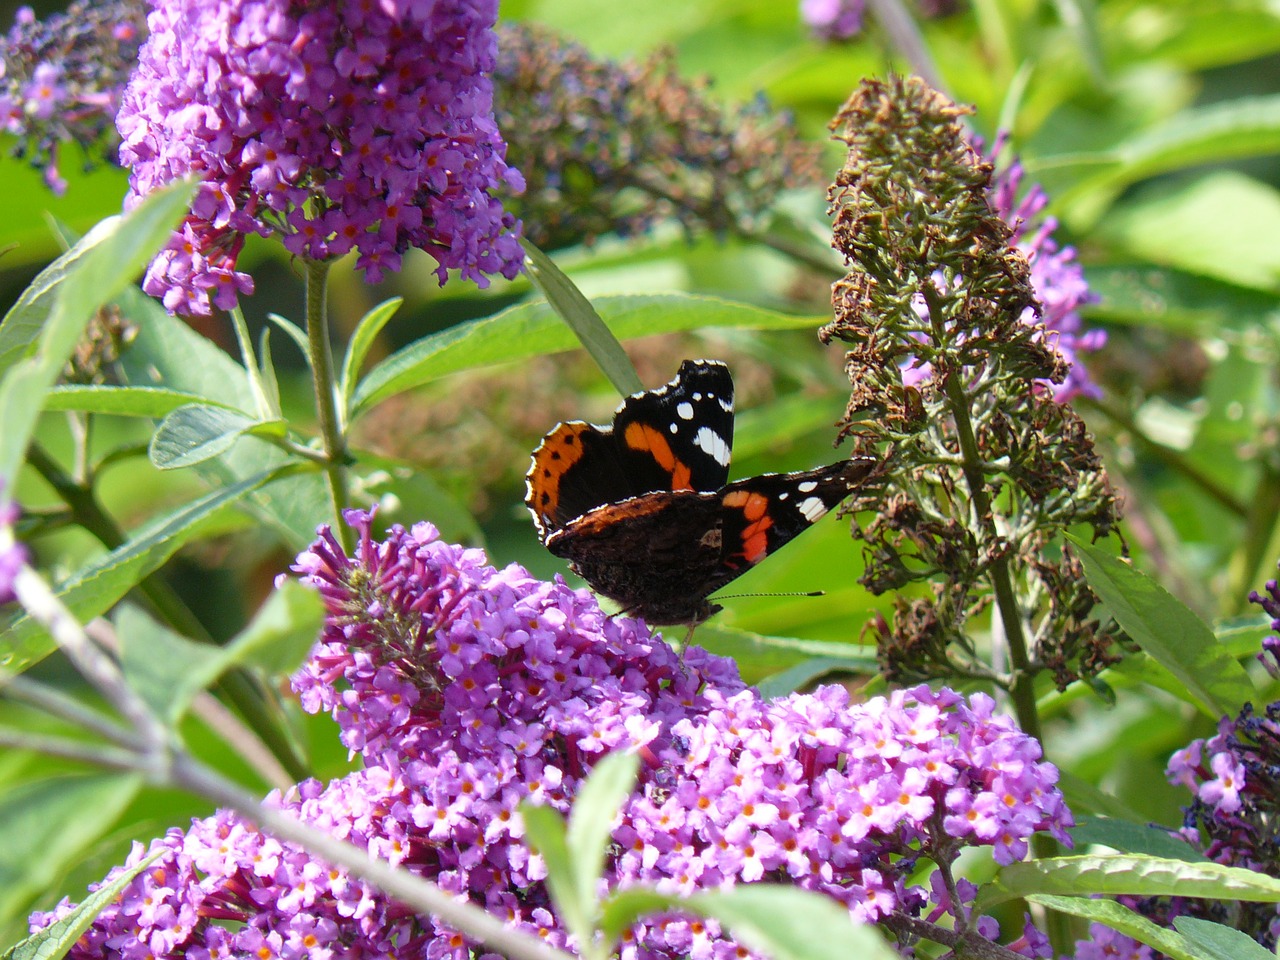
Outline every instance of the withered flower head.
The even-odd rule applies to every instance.
[[[844,253],[850,272],[833,287],[834,320],[821,334],[851,343],[845,365],[854,388],[841,429],[862,450],[888,445],[884,482],[897,492],[886,510],[883,492],[867,489],[850,507],[878,512],[859,532],[869,546],[864,584],[877,593],[927,582],[932,598],[899,601],[895,624],[880,634],[883,666],[898,679],[979,674],[1007,686],[1049,669],[1060,687],[1113,663],[1113,629],[1091,616],[1095,600],[1060,533],[1083,524],[1095,538],[1109,534],[1118,518],[1116,501],[1083,421],[1036,382],[1062,383],[1069,370],[1040,323],[1027,323],[1024,311],[1038,309],[1027,261],[1013,244],[1014,231],[991,207],[992,166],[970,145],[960,121],[966,111],[915,78],[863,82],[833,123],[837,138],[849,145],[848,158],[830,192],[835,247]],[[999,673],[980,661],[965,625],[995,599],[998,624],[1018,676]],[[929,365],[928,375],[908,387],[901,368],[918,361]]]
[[[689,82],[678,75],[671,52],[660,52],[643,62],[613,62],[596,58],[587,49],[547,29],[527,24],[499,25],[499,62],[494,78],[496,120],[508,143],[508,162],[523,172],[527,186],[523,195],[503,202],[525,221],[525,233],[535,244],[550,249],[591,241],[603,234],[633,235],[647,230],[661,220],[675,218],[689,231],[731,232],[747,228],[765,215],[781,188],[803,182],[817,182],[816,151],[798,140],[790,120],[759,100],[733,109],[711,101],[705,82]]]

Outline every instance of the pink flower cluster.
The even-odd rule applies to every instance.
[[[817,38],[829,40],[845,40],[856,36],[862,29],[865,12],[865,0],[801,0],[800,7],[801,18]]]
[[[1038,387],[1050,392],[1055,400],[1065,403],[1080,395],[1097,397],[1102,394],[1081,361],[1081,355],[1101,348],[1106,341],[1106,331],[1084,329],[1080,308],[1098,298],[1090,290],[1073,247],[1060,247],[1052,235],[1058,225],[1054,218],[1040,218],[1049,198],[1039,184],[1024,185],[1025,169],[1016,157],[1006,166],[998,168],[992,182],[989,198],[995,212],[1013,231],[1009,241],[1029,262],[1031,282],[1041,309],[1027,308],[1021,320],[1028,324],[1042,324],[1048,340],[1070,366],[1066,379],[1060,384],[1037,380]],[[931,374],[929,364],[916,363],[903,369],[903,380],[909,385],[921,382]],[[997,163],[1005,147],[1007,136],[1001,132],[986,159]],[[917,308],[924,315],[925,309],[922,299]]]
[[[1041,216],[1050,199],[1039,184],[1024,185],[1025,167],[1016,157],[1008,165],[998,170],[992,185],[991,199],[994,209],[1014,230],[1010,241],[1028,260],[1032,281],[1041,309],[1038,317],[1030,309],[1024,317],[1027,323],[1041,322],[1058,353],[1072,365],[1062,384],[1044,384],[1061,403],[1080,395],[1101,397],[1101,390],[1090,378],[1079,355],[1100,349],[1106,341],[1106,332],[1100,329],[1086,330],[1079,312],[1081,307],[1098,299],[1090,290],[1073,247],[1061,247],[1052,235],[1059,225],[1055,218]],[[1000,158],[1007,138],[999,134],[991,154],[992,159]]]
[[[208,314],[210,303],[227,310],[252,289],[252,279],[235,268],[246,234],[280,235],[291,253],[318,261],[357,251],[357,265],[371,282],[399,266],[405,250],[419,246],[435,256],[442,284],[451,268],[484,285],[488,275],[516,276],[523,260],[514,222],[493,195],[495,189],[522,187],[519,174],[505,165],[505,146],[493,120],[490,74],[495,66],[497,0],[388,0],[330,4],[283,0],[153,0],[148,39],[122,100],[117,122],[123,140],[119,158],[131,170],[129,206],[160,185],[191,174],[202,181],[189,218],[148,270],[144,286],[172,312]]]
[[[325,598],[329,613],[322,640],[294,683],[307,709],[332,711],[347,746],[361,754],[367,769],[330,785],[302,784],[284,803],[307,820],[406,867],[556,946],[573,947],[545,892],[545,865],[523,845],[519,804],[528,799],[566,812],[591,767],[608,751],[631,750],[642,758],[640,780],[615,825],[605,879],[610,887],[646,883],[677,893],[769,879],[827,893],[861,919],[967,913],[972,885],[919,885],[920,858],[950,864],[964,847],[989,846],[1001,864],[1023,856],[1030,833],[1046,828],[1065,841],[1071,819],[1037,743],[994,714],[992,700],[920,687],[855,705],[840,686],[766,702],[740,682],[731,663],[693,647],[682,660],[638,621],[604,615],[589,593],[534,579],[516,565],[495,571],[481,552],[442,543],[428,523],[372,539],[369,515],[351,514],[362,538],[353,558],[325,530],[297,567]],[[159,841],[169,850],[94,927],[71,956],[205,960],[252,953],[262,960],[395,954],[464,960],[474,949],[463,935],[427,917],[415,917],[361,885],[223,814]],[[636,924],[621,947],[623,958],[740,960],[744,951],[712,924],[669,915]]]

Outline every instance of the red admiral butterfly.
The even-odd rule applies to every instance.
[[[797,536],[844,499],[868,476],[877,461],[864,456],[803,472],[763,475],[728,484],[734,415],[734,386],[728,366],[718,361],[685,360],[675,378],[665,386],[630,396],[617,408],[611,428],[577,421],[559,424],[536,449],[528,475],[526,500],[543,544],[600,593],[617,601],[625,612],[655,624],[698,624],[722,608],[706,598]]]

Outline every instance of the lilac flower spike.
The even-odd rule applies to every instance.
[[[847,40],[861,33],[865,11],[865,0],[801,0],[800,7],[801,17],[816,37],[827,40]]]
[[[651,883],[676,893],[768,879],[826,893],[863,920],[924,914],[934,893],[914,880],[920,857],[953,860],[963,846],[990,846],[1001,863],[1020,857],[1031,832],[1046,828],[1062,838],[1071,820],[1037,744],[994,713],[991,700],[921,687],[857,705],[836,685],[768,702],[742,684],[730,662],[693,647],[682,658],[633,618],[605,616],[587,591],[533,579],[521,566],[493,569],[481,551],[442,543],[431,524],[391,529],[383,542],[373,539],[370,514],[350,513],[361,540],[352,557],[326,529],[295,567],[324,597],[328,610],[325,632],[294,684],[307,710],[332,712],[347,747],[361,754],[366,769],[331,784],[303,783],[280,802],[303,818],[436,882],[555,946],[575,949],[545,893],[546,866],[524,846],[519,804],[528,799],[566,812],[590,768],[609,751],[630,750],[641,757],[641,778],[615,826],[605,876],[611,888]],[[256,956],[267,959],[315,954],[419,956],[460,960],[475,954],[467,938],[429,918],[411,916],[375,892],[223,813],[157,841],[169,850],[72,950],[73,959]],[[644,920],[624,936],[620,955],[628,960],[746,957],[715,925],[669,916]],[[966,910],[975,891],[958,887],[948,910]],[[32,921],[41,927],[69,908],[65,905]]]
[[[1106,340],[1105,330],[1085,330],[1079,311],[1081,307],[1098,299],[1089,289],[1073,247],[1060,247],[1052,235],[1058,224],[1053,217],[1041,217],[1049,199],[1039,184],[1024,185],[1025,169],[1016,157],[1002,167],[1000,159],[1007,143],[1007,134],[1001,132],[985,159],[998,165],[988,194],[993,210],[1013,231],[1009,241],[1029,262],[1031,283],[1041,309],[1028,308],[1021,319],[1028,324],[1042,323],[1048,340],[1070,367],[1064,382],[1037,381],[1037,386],[1050,392],[1055,400],[1065,403],[1078,396],[1100,397],[1101,389],[1091,380],[1080,355],[1102,348]],[[911,386],[929,377],[929,365],[916,363],[903,369],[903,381]]]
[[[1059,223],[1054,218],[1041,216],[1049,198],[1038,183],[1024,188],[1025,168],[1016,157],[995,174],[991,197],[995,211],[1014,229],[1010,241],[1029,261],[1032,283],[1041,306],[1040,318],[1056,350],[1072,365],[1065,381],[1060,384],[1046,384],[1057,401],[1064,402],[1081,395],[1099,397],[1102,391],[1090,378],[1081,360],[1081,354],[1099,350],[1107,340],[1105,330],[1085,330],[1079,311],[1081,307],[1098,299],[1089,289],[1073,247],[1060,247],[1052,235]],[[1007,134],[1000,133],[989,156],[998,161],[1006,146]],[[1023,318],[1028,322],[1035,322],[1034,312]]]
[[[18,504],[3,498],[3,484],[0,484],[0,604],[13,602],[16,598],[13,588],[15,579],[28,559],[26,548],[20,543],[13,539],[13,525],[17,522],[20,512]]]
[[[149,34],[116,120],[122,137],[121,162],[131,170],[129,207],[160,185],[191,174],[202,181],[189,218],[150,268],[143,286],[172,312],[208,315],[212,304],[227,310],[252,289],[252,279],[235,267],[246,234],[279,235],[293,254],[319,261],[357,251],[357,266],[372,283],[399,266],[405,250],[421,246],[437,260],[441,284],[452,268],[483,286],[491,275],[516,276],[523,260],[515,222],[492,195],[499,187],[521,188],[520,175],[505,164],[505,145],[493,121],[490,73],[495,66],[497,0],[392,0],[313,5],[291,0],[153,0]]]

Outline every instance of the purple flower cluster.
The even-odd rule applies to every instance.
[[[292,254],[319,261],[357,251],[357,266],[372,283],[398,266],[409,247],[425,248],[437,261],[441,284],[453,268],[484,286],[487,275],[516,276],[523,260],[515,223],[492,194],[503,185],[519,190],[520,175],[505,164],[505,146],[493,121],[491,79],[496,57],[496,0],[387,0],[321,5],[293,0],[153,0],[149,37],[123,98],[117,122],[122,137],[121,162],[131,170],[128,207],[162,184],[190,174],[202,180],[188,220],[152,264],[143,286],[172,312],[208,315],[212,304],[227,310],[252,289],[252,278],[235,268],[246,234],[279,235]]]
[[[938,870],[929,888],[918,884],[922,857],[949,866],[964,847],[988,846],[1001,864],[1023,856],[1030,833],[1046,828],[1062,839],[1071,820],[1037,743],[994,714],[992,700],[919,687],[855,706],[840,686],[768,702],[743,686],[730,662],[693,647],[682,660],[638,621],[604,615],[588,592],[533,579],[518,565],[495,571],[480,551],[441,543],[430,524],[391,529],[385,542],[372,540],[369,515],[348,514],[361,536],[353,559],[326,530],[296,567],[327,601],[324,636],[294,683],[306,709],[332,711],[348,747],[361,754],[367,769],[325,787],[307,782],[283,803],[306,820],[424,876],[552,945],[573,948],[544,890],[545,865],[523,845],[519,804],[528,799],[566,812],[590,768],[608,751],[631,750],[641,757],[641,779],[614,828],[606,879],[610,887],[649,883],[677,893],[768,879],[826,892],[866,921],[897,915],[968,916],[973,885],[944,883]],[[78,943],[71,957],[204,960],[255,953],[262,960],[392,954],[463,960],[473,951],[467,938],[437,921],[412,915],[363,886],[223,813],[159,841],[168,851]],[[672,915],[639,923],[624,937],[623,957],[740,960],[746,953],[712,924]],[[42,927],[67,907],[32,919]]]
[[[1060,247],[1052,236],[1058,225],[1055,218],[1041,216],[1049,198],[1038,183],[1024,188],[1025,169],[1016,157],[1005,168],[999,169],[994,179],[991,194],[994,210],[1014,229],[1010,241],[1028,259],[1032,283],[1041,308],[1038,317],[1032,309],[1027,311],[1023,319],[1029,323],[1042,322],[1057,352],[1070,364],[1070,371],[1062,384],[1043,384],[1060,403],[1081,395],[1097,397],[1102,393],[1080,361],[1080,354],[1099,350],[1106,341],[1105,330],[1085,330],[1079,311],[1081,307],[1098,299],[1089,289],[1073,247]],[[999,134],[990,156],[994,161],[1000,159],[1008,136]]]
[[[12,28],[0,40],[0,128],[19,140],[15,153],[42,170],[46,184],[58,195],[66,190],[66,182],[59,171],[60,150],[68,141],[78,143],[88,156],[107,152],[113,144],[113,121],[129,65],[135,62],[145,27],[141,4],[127,0],[78,0],[64,12],[39,21],[30,7],[19,7]]]
[[[1055,400],[1065,403],[1080,395],[1099,397],[1102,391],[1090,378],[1079,355],[1100,349],[1106,340],[1105,330],[1085,330],[1079,311],[1082,306],[1098,299],[1089,289],[1073,247],[1060,247],[1053,237],[1058,222],[1052,217],[1040,218],[1049,198],[1038,183],[1024,188],[1025,169],[1016,158],[995,173],[989,195],[993,209],[1013,230],[1010,241],[1029,262],[1031,280],[1040,309],[1027,308],[1022,318],[1026,324],[1042,324],[1047,337],[1060,356],[1070,365],[1064,382],[1037,381]],[[903,370],[903,380],[909,385],[921,382],[931,374],[929,364],[912,364]],[[1007,134],[999,133],[987,159],[997,164],[1007,142]],[[918,308],[924,315],[925,309],[922,301]]]
[[[16,598],[13,589],[14,580],[28,559],[26,549],[22,544],[12,540],[12,528],[19,518],[20,510],[17,504],[3,499],[3,484],[0,482],[0,604],[13,602]]]
[[[846,40],[856,35],[862,30],[865,7],[865,0],[800,0],[800,16],[816,37],[827,40]]]

